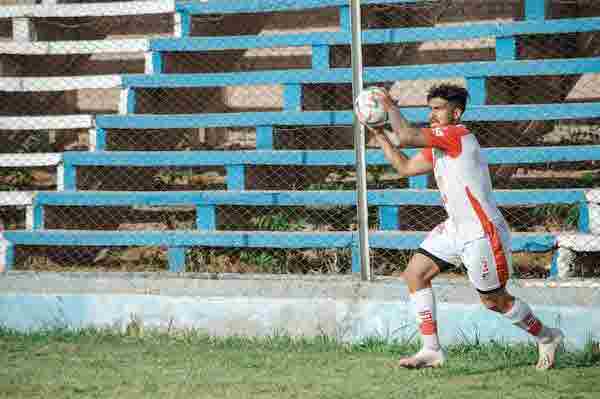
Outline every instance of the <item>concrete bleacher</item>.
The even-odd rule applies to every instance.
[[[169,271],[185,270],[185,248],[195,246],[293,248],[317,247],[353,248],[353,271],[358,271],[357,237],[353,232],[232,232],[216,230],[215,207],[223,205],[272,206],[354,205],[354,192],[267,192],[246,187],[245,170],[257,165],[354,166],[354,154],[348,150],[308,151],[274,150],[273,145],[276,126],[349,126],[352,122],[351,110],[303,111],[303,88],[307,83],[351,84],[351,69],[331,67],[330,47],[350,44],[348,2],[339,0],[263,1],[250,2],[135,2],[12,6],[0,7],[0,17],[13,19],[13,40],[0,42],[0,55],[52,55],[138,52],[144,54],[146,62],[143,74],[96,75],[40,77],[0,77],[0,92],[11,93],[59,92],[92,89],[113,89],[121,91],[116,114],[36,115],[0,116],[0,131],[67,131],[75,129],[89,130],[89,152],[70,151],[59,154],[0,154],[0,168],[55,166],[58,192],[10,193],[0,206],[26,206],[28,231],[6,231],[1,236],[2,262],[12,268],[15,246],[41,245],[54,246],[169,246]],[[467,122],[592,119],[600,117],[600,103],[593,101],[558,103],[489,105],[489,79],[496,77],[564,76],[600,73],[600,58],[592,56],[529,60],[518,59],[517,40],[523,36],[600,32],[600,17],[545,19],[545,1],[526,0],[523,21],[481,23],[465,26],[373,29],[363,32],[364,44],[405,43],[442,40],[495,38],[495,60],[454,63],[365,68],[365,83],[462,78],[471,91],[472,103],[464,117]],[[129,206],[146,205],[191,205],[196,207],[196,231],[150,231],[139,232],[44,230],[44,206]],[[112,192],[80,191],[77,180],[78,169],[93,167],[225,166],[227,191],[223,192]],[[596,250],[593,245],[582,246],[581,242],[598,243],[594,190],[498,190],[499,203],[503,206],[530,206],[540,204],[574,204],[579,206],[578,235],[571,231],[542,233],[516,232],[514,250],[537,252],[556,250],[553,273],[560,275],[572,251]],[[221,87],[269,85],[282,86],[281,111],[166,114],[138,107],[138,94],[148,89]],[[339,7],[339,27],[331,32],[207,37],[190,37],[192,17],[198,15],[293,11],[328,7]],[[167,14],[176,19],[173,37],[82,41],[37,42],[32,18],[132,15]],[[256,128],[256,151],[134,151],[107,151],[107,136],[132,130],[228,127]],[[166,53],[311,46],[311,69],[304,69],[185,74],[171,73],[164,67]],[[428,178],[410,178],[408,190],[369,193],[369,203],[379,208],[379,230],[370,236],[373,248],[413,249],[423,239],[424,232],[398,231],[398,208],[404,205],[440,205],[435,191],[428,190]],[[485,150],[491,165],[538,164],[600,160],[600,145],[552,147],[489,148]],[[425,123],[427,110],[421,106],[403,109],[411,121]],[[387,165],[381,151],[367,151],[369,165]],[[371,0],[364,4],[411,4],[419,1]]]
[[[4,6],[0,8],[0,19],[12,19],[12,39],[20,41],[31,41],[37,39],[37,31],[35,25],[35,19],[52,18],[110,17],[115,16],[132,16],[156,14],[168,14],[175,18],[175,1],[132,1],[110,2],[87,2],[71,4],[51,3],[46,2],[39,4]]]
[[[354,255],[352,269],[356,273],[359,269],[356,235],[348,232],[260,232],[226,232],[217,230],[216,207],[226,205],[283,207],[290,206],[321,206],[325,205],[352,206],[356,203],[356,194],[352,192],[323,191],[319,192],[302,191],[230,191],[164,192],[117,192],[65,191],[61,193],[38,192],[15,195],[12,204],[27,205],[27,216],[30,233],[18,232],[8,232],[3,235],[14,245],[83,245],[156,245],[169,243],[175,253],[188,246],[212,246],[305,248],[351,247]],[[130,233],[56,230],[46,230],[44,224],[44,206],[110,207],[138,205],[154,207],[193,205],[196,209],[196,232],[137,232],[132,238]],[[401,205],[441,206],[441,200],[436,190],[371,190],[368,194],[369,205],[378,207],[380,232],[373,233],[371,242],[372,248],[413,249],[423,239],[426,232],[398,232],[398,210]],[[531,190],[507,190],[494,192],[500,206],[513,206],[543,204],[574,204],[580,207],[578,224],[580,231],[589,231],[588,205],[586,201],[587,190],[551,190],[547,191]],[[537,252],[552,250],[561,235],[556,233],[515,233],[512,250]],[[184,264],[179,261],[170,263],[170,271],[184,271]],[[36,232],[42,233],[39,237]]]

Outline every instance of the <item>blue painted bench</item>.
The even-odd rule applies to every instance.
[[[103,130],[112,129],[124,130],[131,129],[174,129],[208,127],[248,127],[293,126],[301,125],[314,126],[324,125],[337,126],[351,125],[353,120],[352,111],[283,111],[281,112],[256,112],[205,114],[170,114],[98,115],[95,120],[96,127]],[[557,103],[555,104],[472,106],[468,108],[463,117],[464,122],[500,121],[552,120],[565,119],[583,119],[600,117],[600,103]],[[426,123],[428,116],[429,110],[424,107],[402,108],[403,113],[412,123]]]
[[[600,57],[538,60],[492,61],[386,67],[369,67],[364,69],[364,82],[374,82],[425,79],[440,79],[456,77],[475,78],[481,77],[512,76],[567,75],[590,73],[598,73],[600,69]],[[246,85],[254,85],[336,83],[352,83],[352,72],[350,68],[334,68],[325,70],[304,69],[200,74],[184,74],[122,75],[122,83],[123,87],[142,88],[212,87],[220,87]]]
[[[456,26],[401,28],[391,29],[369,29],[362,32],[362,41],[364,45],[379,44],[392,44],[444,40],[464,40],[491,37],[502,39],[496,49],[501,53],[499,59],[503,59],[502,54],[511,55],[508,59],[514,58],[514,53],[502,53],[503,49],[507,50],[511,47],[504,48],[502,40],[516,36],[591,32],[599,30],[600,18],[595,17],[572,18],[553,20],[535,20],[494,23],[468,24]],[[150,50],[161,52],[189,52],[282,47],[351,45],[351,34],[347,31],[333,31],[328,32],[232,36],[175,38],[160,38],[150,39]]]
[[[393,67],[369,67],[364,69],[363,78],[365,83],[389,82],[402,80],[439,79],[461,77],[465,78],[472,98],[471,103],[475,105],[486,104],[486,77],[515,76],[574,75],[600,72],[600,57],[559,60],[527,60],[505,61],[471,62],[448,64],[420,65]],[[135,89],[152,88],[207,87],[220,87],[250,85],[284,85],[284,109],[289,110],[301,110],[303,84],[329,83],[352,83],[352,72],[350,68],[279,70],[247,72],[198,74],[173,74],[127,75],[122,76],[122,84],[128,95],[123,97],[127,101],[121,108],[128,114],[135,113],[136,107]]]
[[[350,30],[350,5],[348,0],[300,0],[296,1],[268,0],[256,0],[240,2],[208,2],[204,3],[176,2],[176,11],[181,15],[182,23],[182,36],[190,35],[191,16],[196,15],[225,14],[244,14],[303,10],[315,8],[338,7],[340,11],[340,28]],[[542,20],[546,18],[546,0],[525,0],[525,19],[530,20]],[[435,4],[438,0],[362,0],[360,5],[385,4],[403,4],[430,3]]]
[[[78,206],[95,207],[118,206],[149,206],[153,207],[176,206],[196,206],[196,227],[201,230],[216,230],[216,207],[225,205],[282,207],[291,206],[355,206],[357,201],[355,191],[202,191],[156,192],[105,192],[83,191],[67,191],[63,192],[37,192],[30,203],[33,208],[33,230],[44,229],[44,206]],[[552,190],[495,190],[495,197],[500,206],[511,206],[561,204],[573,204],[579,207],[578,231],[585,233],[589,232],[589,219],[586,195],[583,189],[566,190],[556,189]],[[377,206],[379,211],[378,221],[381,230],[399,230],[398,219],[399,205],[442,206],[438,190],[394,189],[396,190],[368,190],[367,197],[369,206]]]
[[[334,7],[339,8],[340,27],[350,29],[350,2],[347,0],[290,0],[286,1],[278,0],[254,0],[252,1],[237,1],[196,3],[194,2],[176,2],[176,11],[180,15],[182,27],[182,36],[189,36],[191,28],[191,16],[196,15],[225,14],[245,14],[298,11],[313,9],[330,8]],[[361,5],[384,4],[412,4],[426,2],[434,3],[438,0],[362,0]],[[538,1],[536,0],[526,0],[529,1]]]
[[[517,54],[517,38],[523,36],[591,32],[600,30],[600,17],[589,18],[575,18],[555,20],[532,20],[497,23],[474,24],[446,27],[426,27],[387,29],[368,29],[361,33],[363,45],[408,43],[445,40],[463,40],[496,37],[496,61],[516,60]],[[351,35],[348,22],[341,22],[341,26],[346,28],[341,31],[287,34],[205,37],[163,38],[151,39],[149,44],[154,66],[153,71],[159,73],[163,71],[163,52],[201,52],[240,49],[311,46],[312,50],[312,68],[317,70],[330,69],[329,51],[331,46],[350,45]]]
[[[232,153],[196,152],[104,153],[106,129],[133,129],[226,126],[257,126],[257,148],[264,150],[272,149],[273,125],[350,125],[353,117],[349,111],[298,112],[302,93],[301,83],[350,82],[349,69],[329,69],[328,46],[349,43],[349,14],[346,0],[307,0],[290,2],[270,1],[202,3],[177,3],[176,10],[183,15],[184,34],[189,34],[190,15],[219,13],[245,13],[339,6],[341,33],[273,36],[270,43],[263,37],[227,38],[220,47],[215,44],[220,38],[151,40],[154,71],[162,72],[162,51],[202,51],[242,45],[252,47],[291,45],[313,45],[313,68],[309,70],[278,71],[204,75],[164,75],[123,76],[123,84],[127,92],[125,108],[127,113],[135,112],[135,88],[245,84],[285,84],[285,112],[206,115],[109,115],[96,117],[98,153],[64,153],[64,186],[68,191],[76,188],[76,168],[83,166],[179,166],[226,165],[228,190],[243,190],[245,165],[267,164],[330,165],[347,166],[354,164],[354,153],[349,151],[248,151]],[[497,37],[495,62],[384,68],[367,68],[364,81],[373,82],[389,80],[465,76],[475,105],[485,103],[485,78],[491,76],[512,76],[577,74],[599,72],[599,58],[562,60],[516,61],[516,35],[600,31],[598,18],[545,21],[545,0],[525,0],[525,22],[493,25],[475,25],[466,27],[397,29],[363,32],[367,44],[481,37]],[[293,248],[306,247],[353,248],[353,271],[358,271],[357,236],[350,232],[323,233],[237,232],[220,232],[207,230],[191,232],[134,232],[49,231],[45,230],[4,232],[3,237],[8,243],[3,256],[7,265],[12,265],[15,245],[153,245],[169,247],[170,271],[183,271],[187,246],[219,246]],[[464,119],[473,121],[578,119],[600,117],[600,103],[582,103],[578,104],[547,104],[523,106],[474,106],[466,114]],[[599,146],[486,149],[491,164],[513,163],[570,162],[600,159]],[[424,233],[382,231],[371,234],[371,245],[375,248],[409,249],[417,247]],[[556,238],[553,234],[517,233],[513,245],[514,250],[545,251],[554,248]],[[384,228],[394,228],[392,221],[398,204],[380,199],[380,217]],[[554,199],[544,197],[544,203],[563,200],[584,203],[577,191],[564,190]],[[198,205],[204,227],[210,227],[215,204]],[[406,111],[412,121],[425,121],[427,110],[420,108]],[[379,151],[368,151],[368,164],[387,164]],[[43,221],[43,202],[35,202],[34,220]],[[389,0],[367,0],[362,3],[409,3],[415,1]],[[425,179],[411,179],[411,188],[425,187]],[[63,195],[88,195],[83,193],[65,192],[54,197],[56,201]],[[585,211],[580,219],[580,229],[585,229]],[[434,202],[435,193],[422,197]],[[100,201],[102,196],[94,192],[95,200]],[[235,198],[225,197],[224,202]]]
[[[213,1],[202,2],[180,1],[176,2],[176,10],[179,12],[185,12],[191,15],[224,14],[248,14],[258,13],[315,9],[331,7],[349,7],[349,1],[345,0],[247,0],[245,1],[230,1],[226,2],[220,1],[217,2]],[[410,4],[430,2],[431,3],[436,3],[440,0],[361,0],[361,5],[382,4]]]
[[[95,124],[96,128],[91,132],[95,151],[105,151],[107,130],[114,130],[116,134],[127,134],[127,129],[174,129],[208,127],[256,127],[256,146],[258,150],[273,150],[274,126],[324,126],[347,126],[353,123],[352,111],[281,111],[283,112],[260,112],[209,114],[192,114],[160,115],[148,114],[126,115],[100,115],[96,117]],[[557,104],[474,106],[469,107],[463,118],[466,122],[483,121],[515,121],[538,120],[584,119],[600,117],[600,103],[559,103]],[[404,115],[413,123],[423,123],[427,121],[429,111],[426,107],[403,108]]]
[[[350,150],[303,151],[299,150],[259,150],[255,151],[166,151],[148,152],[144,151],[122,152],[67,152],[63,154],[63,190],[77,190],[77,168],[87,166],[120,167],[182,167],[205,166],[225,166],[227,174],[226,182],[228,190],[245,190],[245,168],[249,165],[286,165],[309,166],[355,166],[355,153]],[[497,148],[485,148],[483,151],[490,164],[527,164],[561,162],[576,162],[600,160],[600,145],[586,145],[584,146]],[[381,150],[366,150],[366,165],[389,165]],[[411,188],[426,188],[426,176],[420,176],[409,179]],[[411,156],[417,150],[409,149],[405,152]]]
[[[140,231],[133,232],[56,230],[39,230],[37,231],[5,231],[2,235],[6,243],[4,249],[4,259],[0,259],[9,270],[14,263],[14,247],[20,245],[35,246],[146,246],[167,247],[169,254],[169,271],[178,272],[185,271],[185,256],[187,247],[284,248],[350,248],[352,252],[352,272],[359,272],[358,243],[358,234],[354,232],[317,232],[313,233],[297,232],[217,231]],[[425,236],[426,232],[411,232],[381,231],[370,233],[369,241],[371,248],[394,249],[416,249]],[[554,249],[556,240],[556,234],[548,233],[514,233],[512,247],[513,251],[543,252]]]
[[[182,16],[185,27],[182,39],[152,39],[150,45],[154,75],[124,77],[123,84],[127,91],[121,109],[126,113],[135,113],[135,87],[200,87],[234,85],[283,84],[285,110],[300,110],[303,83],[328,83],[351,82],[351,70],[342,68],[330,69],[329,48],[334,45],[346,45],[351,44],[349,3],[343,0],[284,2],[272,0],[247,2],[207,3],[178,3],[176,9]],[[496,37],[496,62],[453,64],[390,68],[366,68],[363,80],[367,83],[405,79],[429,79],[465,76],[473,104],[484,104],[486,100],[486,77],[495,76],[560,75],[598,72],[598,59],[525,61],[512,63],[503,61],[515,61],[517,54],[516,36],[543,34],[553,34],[600,31],[600,18],[576,18],[553,20],[546,19],[547,0],[525,0],[525,21],[501,23],[473,24],[450,27],[383,29],[368,30],[363,32],[364,44],[400,43],[434,40],[460,40],[487,37]],[[231,37],[208,37],[188,38],[191,15],[220,14],[232,14],[283,11],[336,6],[340,8],[340,31],[302,34],[292,34]],[[311,70],[304,70],[211,74],[163,75],[162,53],[182,51],[190,52],[235,49],[300,46],[308,45],[313,49],[312,66]],[[418,1],[370,0],[361,4],[408,3],[418,3]]]
[[[357,267],[356,238],[350,233],[214,232],[216,221],[215,206],[220,205],[280,205],[318,204],[353,205],[355,201],[355,192],[312,192],[276,193],[237,191],[209,192],[126,193],[65,191],[61,193],[39,192],[32,201],[34,232],[6,232],[3,237],[8,243],[5,260],[8,266],[13,264],[14,245],[152,245],[157,242],[169,247],[170,270],[181,272],[185,258],[185,247],[197,245],[234,247],[241,246],[256,247],[262,245],[281,249],[284,242],[291,248],[315,246],[320,247],[340,247],[338,239],[351,237],[351,241],[342,241],[354,249],[354,271]],[[63,154],[65,189],[76,190],[76,167],[89,166],[176,166],[225,165],[229,173],[227,180],[229,190],[244,190],[244,166],[259,164],[282,165],[329,165],[346,166],[354,164],[354,152],[342,150],[338,151],[298,151],[170,152],[71,152]],[[43,206],[122,206],[136,203],[154,206],[192,204],[197,206],[197,226],[206,233],[182,233],[182,240],[169,245],[170,232],[137,232],[133,233],[101,232],[43,231]],[[424,233],[392,231],[398,227],[398,205],[439,205],[439,193],[429,190],[370,191],[368,202],[379,207],[379,219],[382,231],[372,244],[374,248],[408,249],[417,247]],[[529,163],[600,160],[600,146],[578,146],[576,150],[572,147],[490,148],[484,150],[491,164]],[[587,204],[583,190],[498,191],[498,202],[504,206],[561,203],[578,204],[580,213],[578,227],[581,232],[588,231]],[[553,248],[556,234],[518,233],[514,250],[545,251]],[[367,154],[367,163],[374,165],[388,164],[380,150],[369,150]],[[259,237],[266,239],[252,244],[248,237]],[[158,236],[165,234],[161,242]],[[532,195],[535,191],[543,195]],[[417,187],[423,180],[417,180]],[[410,154],[416,150],[406,150]]]

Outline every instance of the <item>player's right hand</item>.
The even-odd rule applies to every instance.
[[[389,92],[385,89],[384,88],[380,88],[381,90],[374,93],[374,95],[381,103],[387,112],[395,107],[395,103]]]

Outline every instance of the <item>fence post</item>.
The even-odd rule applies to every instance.
[[[379,222],[379,230],[397,230],[399,227],[398,219],[399,215],[399,206],[378,206]]]
[[[186,249],[185,247],[168,247],[168,256],[169,272],[175,272],[179,273],[185,271]]]
[[[13,268],[14,264],[14,246],[12,243],[8,242],[2,238],[0,233],[0,271],[4,270],[4,272],[8,272]]]
[[[469,93],[471,97],[471,103],[474,105],[485,105],[486,101],[486,77],[475,77],[473,78],[467,78],[467,86]]]
[[[516,38],[513,36],[507,36],[505,37],[500,37],[496,39],[496,60],[515,60],[517,57],[517,47]]]
[[[546,17],[546,9],[548,5],[547,0],[525,0],[525,20],[544,20]]]
[[[371,281],[373,276],[370,266],[369,246],[368,237],[368,223],[366,166],[365,135],[364,127],[359,122],[354,114],[353,121],[354,143],[356,159],[357,193],[357,202],[359,246],[359,251],[361,275],[362,280]],[[363,87],[362,43],[361,34],[360,0],[351,0],[350,5],[352,40],[351,53],[352,51],[352,90],[354,100],[358,95]]]
[[[245,165],[230,165],[226,167],[227,178],[226,176],[227,190],[245,190]]]
[[[27,228],[31,230],[39,230],[44,228],[44,205],[36,204],[35,199],[33,203],[28,209],[28,217]],[[29,212],[31,213],[29,216]]]
[[[312,53],[311,60],[313,69],[330,69],[330,47],[327,45],[312,45]]]
[[[273,126],[256,126],[256,150],[273,150]]]
[[[106,151],[106,132],[102,127],[97,127],[89,130],[90,143],[89,147],[89,151],[93,152],[98,151]]]
[[[584,233],[590,233],[590,219],[588,203],[583,201],[578,204],[579,217],[578,218],[578,231]]]
[[[196,208],[196,224],[197,229],[202,230],[216,230],[216,205],[198,205]]]

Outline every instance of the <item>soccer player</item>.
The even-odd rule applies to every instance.
[[[547,327],[537,318],[528,304],[506,292],[506,284],[512,269],[510,230],[494,199],[488,166],[475,135],[459,121],[466,108],[468,93],[466,89],[457,85],[443,84],[431,88],[426,97],[430,109],[429,128],[418,128],[411,125],[396,106],[388,92],[384,91],[377,97],[389,114],[392,131],[388,134],[396,136],[396,144],[400,147],[418,147],[423,149],[410,159],[396,148],[382,127],[369,128],[389,161],[401,177],[406,177],[429,173],[433,171],[448,218],[431,231],[411,259],[404,274],[409,290],[411,301],[415,309],[423,344],[422,349],[413,356],[400,359],[399,366],[409,368],[439,367],[445,363],[445,354],[439,343],[435,299],[431,281],[436,275],[461,261],[467,269],[469,279],[479,294],[481,301],[486,308],[500,314],[518,327],[526,331],[537,340],[539,357],[536,367],[542,370],[552,368],[555,363],[555,354],[563,339],[563,333],[558,329]]]

